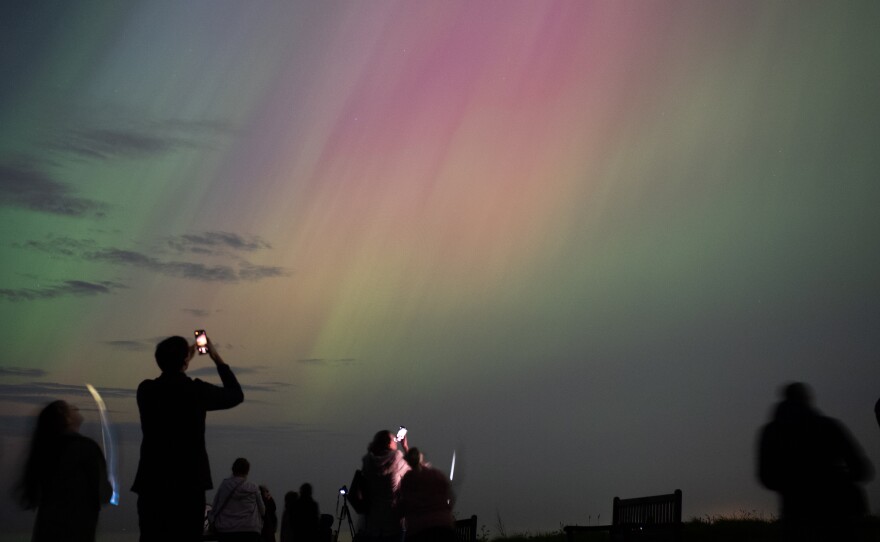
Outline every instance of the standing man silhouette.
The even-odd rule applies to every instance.
[[[162,372],[159,378],[144,380],[137,389],[137,401],[141,419],[142,439],[139,464],[132,491],[138,494],[140,542],[198,541],[203,533],[206,490],[213,488],[205,440],[205,420],[207,411],[233,408],[244,400],[242,389],[231,369],[219,355],[209,339],[206,350],[216,367],[223,386],[218,386],[188,377],[185,372],[195,352],[195,345],[189,345],[184,337],[174,336],[161,341],[156,347],[155,358]]]
[[[773,420],[762,428],[759,445],[758,476],[764,486],[779,493],[781,500],[781,516],[787,541],[845,541],[856,540],[858,523],[868,510],[863,488],[858,484],[868,481],[873,473],[871,465],[857,442],[840,422],[821,414],[813,405],[812,394],[805,384],[795,382],[783,388],[783,399],[777,406]]]

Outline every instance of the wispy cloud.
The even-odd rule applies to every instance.
[[[140,158],[158,155],[183,146],[192,146],[182,139],[139,131],[116,129],[77,129],[68,131],[65,135],[52,143],[54,149],[79,155],[84,157],[105,160],[111,158]]]
[[[235,132],[230,125],[221,121],[171,119],[162,121],[148,122],[137,122],[124,126],[78,126],[67,130],[46,144],[49,149],[86,159],[99,160],[134,159],[147,158],[181,150],[210,147],[214,139]]]
[[[187,252],[212,254],[220,250],[231,250],[251,252],[258,250],[271,248],[270,244],[256,236],[244,236],[229,232],[216,231],[197,234],[187,234],[174,237],[168,239],[168,246],[180,252]]]
[[[182,311],[187,313],[195,317],[204,318],[210,315],[212,312],[204,309],[190,308],[183,308]]]
[[[242,387],[244,391],[259,392],[272,393],[282,391],[285,386],[275,383],[273,384],[268,383],[264,384],[243,384]]]
[[[0,396],[3,400],[27,404],[43,404],[50,399],[76,397],[88,397],[88,392],[83,384],[75,385],[62,383],[42,382],[29,382],[20,384],[6,384],[0,383]],[[99,391],[104,398],[131,398],[135,396],[136,390],[132,389],[104,387],[96,386]]]
[[[229,256],[228,251],[252,251],[270,248],[269,244],[255,236],[247,236],[226,232],[209,232],[202,234],[188,234],[173,238],[167,242],[179,251],[197,252],[193,248],[206,247],[202,254],[227,257],[232,263],[207,263],[158,257],[141,251],[115,247],[100,247],[94,239],[77,239],[64,236],[49,235],[45,239],[20,241],[12,244],[15,248],[43,252],[53,256],[73,258],[91,261],[101,261],[115,265],[133,267],[164,275],[207,282],[253,282],[269,278],[288,276],[289,272],[284,267],[254,264],[236,255]],[[68,293],[58,289],[20,290],[10,290],[0,291],[2,297],[20,299],[30,299],[52,297],[71,293],[75,285],[67,284]],[[185,309],[192,311],[194,315],[201,317],[208,315],[200,309]],[[107,287],[113,286],[113,283],[91,283]]]
[[[217,376],[217,370],[212,364],[211,366],[203,367],[187,371],[187,374],[191,376]],[[260,372],[260,368],[252,367],[239,367],[235,366],[234,371],[235,375],[256,374]]]
[[[50,235],[43,241],[31,240],[13,243],[12,246],[16,248],[31,250],[47,253],[51,255],[60,256],[73,257],[78,256],[87,250],[93,250],[97,244],[94,240],[86,239],[77,239],[65,236],[58,236]]]
[[[107,207],[104,203],[84,198],[76,197],[68,186],[29,164],[0,164],[0,206],[11,207],[52,214],[75,217],[103,217]]]
[[[27,301],[43,299],[51,299],[68,296],[92,296],[112,293],[115,289],[126,288],[123,284],[110,281],[91,282],[78,280],[68,280],[57,284],[32,288],[0,289],[0,297],[9,301]]]
[[[118,265],[135,266],[142,269],[147,269],[160,274],[207,282],[226,282],[255,281],[265,278],[286,276],[287,272],[282,267],[255,265],[244,261],[239,264],[238,269],[228,265],[209,265],[195,262],[175,261],[166,261],[140,252],[113,248],[109,248],[86,254],[90,259],[99,260]]]
[[[0,366],[0,375],[5,376],[11,376],[28,377],[30,378],[46,376],[46,371],[40,369],[36,369],[16,367],[4,367]]]

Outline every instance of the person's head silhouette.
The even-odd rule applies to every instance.
[[[237,458],[234,462],[232,466],[232,472],[234,476],[239,477],[246,477],[249,473],[250,465],[247,459],[243,458]]]
[[[811,406],[813,401],[812,397],[812,393],[807,385],[801,382],[793,382],[784,387],[783,394],[785,400],[807,407]]]
[[[172,336],[158,343],[155,352],[155,358],[158,365],[163,373],[185,371],[189,362],[193,355],[193,349],[183,337],[177,336]]]

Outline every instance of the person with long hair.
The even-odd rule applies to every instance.
[[[362,461],[362,469],[369,498],[369,506],[366,516],[366,533],[373,542],[396,542],[400,540],[403,530],[402,518],[397,509],[397,501],[401,478],[410,470],[402,451],[398,449],[398,445],[405,450],[409,449],[406,435],[399,442],[393,433],[387,430],[383,430],[376,433],[368,447],[367,452]]]
[[[39,413],[23,475],[18,484],[19,500],[24,509],[37,509],[32,541],[37,542],[63,540],[73,542],[93,542],[95,538],[100,508],[111,499],[112,489],[107,474],[105,458],[99,446],[91,439],[82,435],[78,431],[83,420],[78,408],[59,399],[50,403]]]

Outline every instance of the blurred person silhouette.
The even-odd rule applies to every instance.
[[[383,430],[376,433],[367,448],[368,452],[362,459],[362,471],[366,487],[366,492],[369,496],[369,505],[365,518],[364,534],[375,542],[397,542],[401,539],[403,532],[402,518],[397,510],[397,503],[400,481],[410,468],[405,459],[402,451],[398,449],[398,442],[393,432],[387,430]],[[399,443],[403,450],[409,450],[407,437],[405,435]]]
[[[321,514],[318,523],[317,542],[333,542],[333,530],[334,516],[330,514]]]
[[[797,382],[785,386],[782,391],[783,400],[777,404],[773,419],[761,429],[759,444],[758,473],[760,481],[766,488],[778,492],[781,500],[781,517],[785,539],[792,541],[858,540],[858,523],[867,511],[867,500],[860,483],[868,481],[872,477],[873,469],[858,443],[841,423],[820,413],[813,405],[812,393],[805,384]]]
[[[232,465],[232,476],[223,480],[213,499],[211,515],[213,519],[214,530],[220,542],[260,542],[263,523],[263,517],[266,511],[259,486],[247,480],[250,468],[249,462],[244,458],[237,458]]]
[[[454,499],[449,480],[445,474],[425,462],[424,457],[418,448],[413,447],[407,451],[406,460],[411,469],[402,478],[400,485],[398,508],[404,519],[406,530],[406,540],[416,542],[455,542],[454,519],[452,512]]]
[[[268,488],[263,485],[259,486],[261,496],[265,506],[265,513],[263,517],[262,535],[261,537],[264,542],[275,542],[275,534],[278,528],[277,507],[276,503]]]
[[[303,483],[300,487],[299,496],[293,508],[293,512],[291,518],[291,525],[293,533],[293,537],[296,542],[315,542],[318,536],[320,512],[318,504],[313,498],[313,490],[311,484],[307,483]]]
[[[880,426],[880,400],[879,398],[875,404],[874,409],[875,417],[878,423],[878,426]]]
[[[280,536],[280,542],[293,542],[294,536],[291,520],[299,497],[298,493],[294,491],[289,491],[285,494],[284,505],[284,510],[281,517]]]
[[[188,377],[186,371],[195,353],[195,345],[189,345],[184,337],[174,336],[157,343],[155,359],[162,372],[158,378],[145,380],[138,386],[137,399],[140,416],[142,435],[140,458],[132,491],[138,494],[137,504],[141,542],[167,542],[171,540],[200,540],[204,527],[205,491],[213,487],[205,441],[206,412],[232,408],[244,400],[242,389],[231,369],[223,360],[209,339],[206,351],[215,365],[223,386]]]
[[[105,459],[99,446],[94,441],[78,432],[83,419],[77,407],[57,399],[42,409],[38,416],[23,474],[17,486],[21,504],[26,509],[38,509],[31,541],[36,542],[61,540],[75,542],[94,542],[100,508],[110,500],[112,489],[107,476]]]

